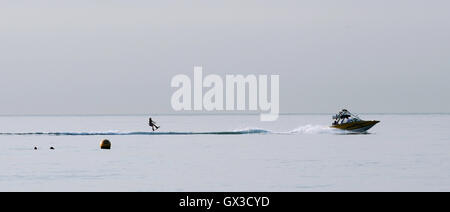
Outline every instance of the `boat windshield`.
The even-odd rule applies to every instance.
[[[333,116],[334,121],[333,124],[334,125],[359,121],[361,120],[357,115],[353,114],[347,110],[345,109],[343,110],[337,114]]]

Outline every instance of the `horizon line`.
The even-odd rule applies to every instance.
[[[256,116],[262,113],[248,113],[244,112],[240,113],[229,113],[225,112],[221,113],[203,113],[199,112],[197,113],[131,113],[127,114],[123,113],[111,114],[0,114],[0,117],[62,117],[67,116],[65,117],[74,116],[88,117],[113,116],[218,116],[222,115],[237,116],[241,115],[250,116]],[[368,115],[450,115],[450,112],[363,112],[357,114]],[[287,112],[285,113],[279,113],[280,116],[293,115],[333,115],[336,113],[322,112]]]

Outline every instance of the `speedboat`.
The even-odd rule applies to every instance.
[[[344,109],[342,111],[337,114],[333,116],[334,121],[331,127],[334,128],[347,131],[359,133],[363,133],[367,131],[381,121],[367,121],[360,119],[357,115],[350,113],[348,110]]]

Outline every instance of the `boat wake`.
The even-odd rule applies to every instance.
[[[319,125],[305,125],[297,128],[293,130],[285,132],[276,132],[268,130],[255,128],[244,129],[228,131],[216,131],[194,132],[184,132],[180,131],[176,132],[175,131],[171,132],[158,131],[154,132],[141,132],[137,131],[133,132],[106,131],[102,132],[6,132],[0,133],[0,136],[55,136],[129,136],[162,135],[264,135],[271,134],[288,135],[311,134],[350,134],[348,132],[336,129],[331,128],[327,126]]]
[[[330,126],[318,125],[303,125],[305,126],[301,126],[289,132],[291,134],[341,134],[345,132],[345,131],[338,130],[333,128],[328,127]]]
[[[257,134],[266,134],[270,133],[270,131],[259,129],[246,129],[248,130],[225,131],[198,132],[140,132],[118,132],[114,131],[98,132],[36,132],[14,133],[0,133],[0,135],[25,136],[39,135],[56,136],[113,136],[118,135],[122,136],[133,135],[234,135]]]

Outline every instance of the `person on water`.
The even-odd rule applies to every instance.
[[[156,123],[151,119],[153,118],[149,118],[149,126],[152,127],[152,131],[158,130],[160,127],[161,126],[157,126]]]

